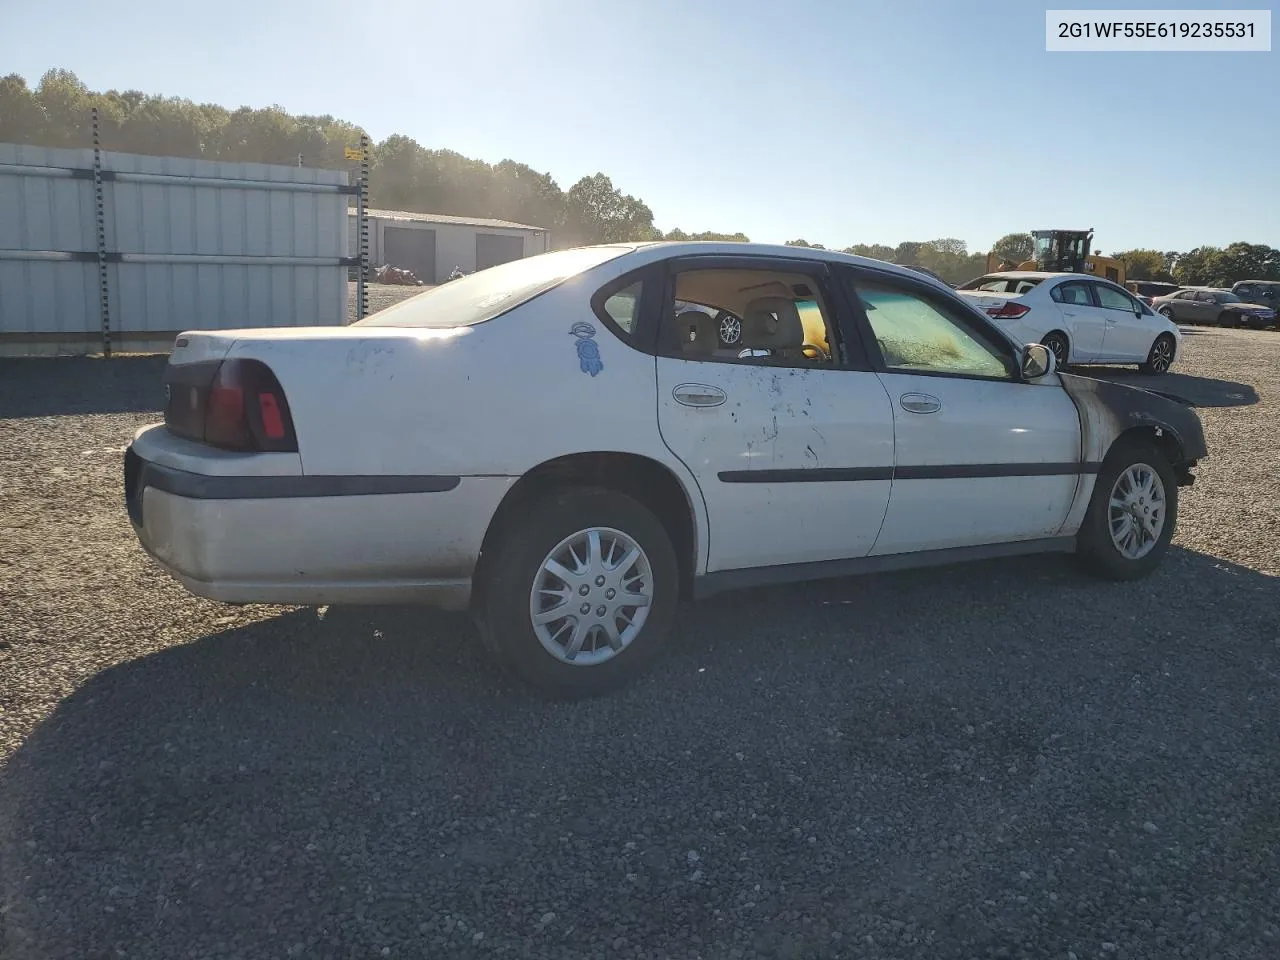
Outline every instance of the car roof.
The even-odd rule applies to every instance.
[[[999,271],[981,275],[985,277],[1008,279],[1046,279],[1072,277],[1083,279],[1100,279],[1086,274],[1077,274],[1069,272],[1023,271]]]
[[[743,255],[783,257],[862,266],[916,279],[923,278],[950,290],[946,283],[916,269],[871,258],[816,248],[747,242],[717,241],[651,241],[626,244],[610,244],[610,246],[630,246],[634,252],[659,251],[665,256],[714,255]]]

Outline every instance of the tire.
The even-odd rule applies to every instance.
[[[638,678],[659,653],[668,635],[678,601],[679,568],[672,540],[661,521],[647,508],[629,496],[610,490],[590,487],[562,487],[531,502],[518,520],[501,535],[484,584],[478,625],[487,648],[506,669],[540,693],[556,699],[582,699],[614,691]],[[543,568],[546,561],[557,554],[568,572],[573,570],[564,544],[598,530],[602,563],[596,565],[596,576],[583,583],[576,580],[563,605],[566,614],[544,624],[542,637],[534,623],[533,596],[539,585],[552,589],[539,593],[539,603],[558,610],[551,591],[571,585]],[[568,647],[579,621],[579,597],[593,622],[570,663]],[[617,604],[617,596],[627,590],[649,592],[648,607]],[[639,559],[625,569],[608,568],[608,560],[620,561],[618,551],[639,547]],[[646,610],[637,630],[629,637],[625,617],[637,618]],[[618,647],[608,642],[603,624],[612,619]],[[577,544],[574,557],[587,557],[586,543]]]
[[[1167,305],[1160,307],[1157,312],[1172,322],[1176,322],[1175,315],[1173,309]]]
[[[1228,311],[1224,311],[1218,316],[1217,321],[1218,325],[1225,328],[1237,328],[1241,326],[1240,319]]]
[[[1069,353],[1069,342],[1065,334],[1054,330],[1043,337],[1041,343],[1048,348],[1054,354],[1057,367],[1065,367],[1068,361]]]
[[[1150,349],[1147,360],[1139,365],[1140,372],[1147,375],[1162,375],[1167,373],[1175,357],[1176,345],[1174,339],[1170,334],[1165,333],[1158,336]]]
[[[1150,441],[1144,438],[1121,439],[1114,445],[1099,471],[1089,508],[1077,536],[1077,557],[1088,571],[1104,579],[1126,581],[1148,576],[1160,563],[1174,534],[1177,519],[1178,489],[1172,467],[1163,453]],[[1127,556],[1113,538],[1111,532],[1111,500],[1121,476],[1133,467],[1146,468],[1158,479],[1164,513],[1158,534],[1141,556]],[[1136,508],[1150,510],[1151,504],[1147,497]]]
[[[721,347],[732,347],[737,345],[741,342],[742,332],[742,325],[740,320],[726,311],[721,311],[715,315],[714,321],[717,327],[717,336]]]

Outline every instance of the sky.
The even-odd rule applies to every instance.
[[[328,114],[360,124],[379,140],[393,133],[494,163],[507,157],[551,173],[563,189],[599,170],[650,206],[660,229],[742,231],[757,242],[805,239],[831,247],[956,237],[978,251],[1008,232],[1045,228],[1095,228],[1095,250],[1178,249],[1243,240],[1280,246],[1280,49],[1262,53],[1046,53],[1045,6],[1021,0],[632,0],[368,0],[358,3],[323,0],[217,0],[182,10],[171,0],[135,0],[124,6],[68,0],[49,6],[21,0],[0,0],[0,73],[17,72],[34,85],[51,66],[73,70],[91,89],[135,89],[232,107],[278,105],[293,113]],[[1263,2],[1160,1],[1160,9],[1267,9]],[[1137,5],[1091,0],[1089,6],[1109,10]]]

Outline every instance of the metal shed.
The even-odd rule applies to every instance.
[[[391,210],[371,209],[367,211],[369,227],[369,262],[376,267],[385,264],[411,269],[426,284],[439,283],[446,279],[455,267],[471,272],[512,260],[545,252],[550,249],[550,231],[545,228],[494,219],[469,218]],[[350,215],[350,251],[356,252],[358,226],[354,209]]]
[[[347,272],[357,262],[348,251],[347,225],[348,195],[355,192],[345,171],[0,144],[0,354],[94,353],[109,343],[115,350],[168,351],[177,332],[187,329],[343,324],[347,317]]]

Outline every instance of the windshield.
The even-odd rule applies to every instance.
[[[1083,264],[1085,235],[1057,234],[1035,235],[1035,258],[1042,268],[1053,270],[1064,269],[1070,271],[1078,270]]]
[[[620,246],[597,246],[570,249],[507,262],[446,283],[358,321],[353,325],[438,328],[470,325],[490,319],[554,287],[569,278],[628,252],[633,248]]]

